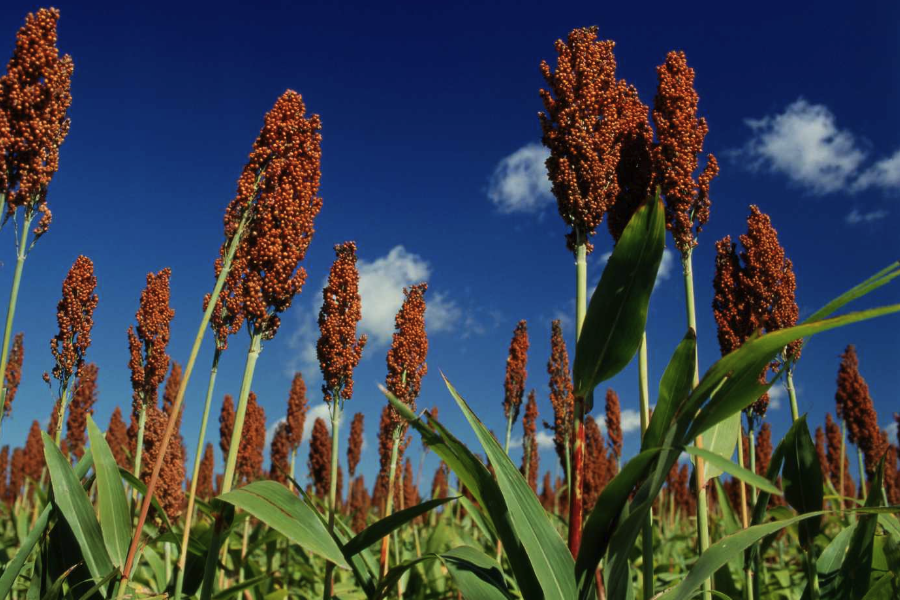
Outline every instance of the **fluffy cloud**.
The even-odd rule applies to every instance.
[[[369,338],[364,358],[374,350],[384,348],[390,344],[394,330],[394,318],[403,301],[403,288],[428,280],[432,274],[431,265],[422,257],[405,249],[401,244],[391,249],[388,254],[371,261],[360,258],[357,263],[360,279],[359,288],[362,304],[362,318],[358,325],[358,333],[365,333]],[[306,308],[291,339],[291,345],[296,352],[288,370],[292,372],[298,369],[311,373],[318,373],[318,364],[315,345],[319,335],[317,322],[318,306]],[[446,293],[430,289],[426,297],[426,326],[429,334],[451,330],[459,323],[468,319],[461,307]],[[318,292],[311,297],[318,299],[327,280],[323,280]]]
[[[488,196],[501,213],[538,213],[547,205],[553,203],[554,199],[551,190],[551,185],[546,172],[545,162],[549,155],[549,151],[539,144],[531,143],[519,149],[501,160],[494,170],[489,183]]]
[[[871,211],[863,213],[857,209],[853,209],[845,218],[845,222],[850,225],[854,225],[864,223],[871,223],[886,218],[889,214],[887,210],[881,209]]]
[[[544,430],[539,430],[536,434],[536,441],[539,449],[542,450],[551,449],[555,448],[554,438],[552,434]]]
[[[658,286],[661,282],[670,278],[672,274],[673,267],[675,264],[675,254],[667,248],[663,250],[662,259],[656,276],[655,286]],[[600,254],[598,265],[602,271],[611,255],[612,251]],[[594,289],[599,282],[599,277],[594,285]]]
[[[640,430],[640,415],[639,411],[632,409],[623,409],[620,414],[620,423],[623,434],[631,433]],[[606,433],[605,413],[600,413],[594,417],[602,433]]]
[[[882,428],[886,432],[891,443],[895,442],[897,438],[898,425],[896,421],[894,421]]]
[[[779,410],[782,405],[782,401],[786,395],[786,390],[784,386],[777,382],[775,385],[771,386],[768,392],[769,396],[769,403],[768,408],[772,410]]]
[[[784,112],[755,119],[746,119],[745,122],[752,132],[751,137],[741,149],[730,151],[732,156],[755,170],[766,170],[784,175],[794,184],[818,195],[840,192],[855,192],[875,188],[891,191],[900,190],[900,151],[863,169],[867,154],[852,132],[838,127],[833,113],[824,105],[810,103],[801,97],[786,108]]]
[[[837,129],[834,116],[826,106],[811,104],[801,98],[789,105],[783,113],[758,119],[746,119],[745,123],[750,127],[753,135],[740,152],[752,168],[763,168],[785,175],[795,183],[817,194],[826,194],[848,188],[852,177],[865,159],[865,153],[859,148],[853,135],[849,131]]]

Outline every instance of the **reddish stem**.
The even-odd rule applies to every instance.
[[[569,493],[569,518],[568,545],[573,557],[577,556],[580,547],[582,532],[584,450],[585,446],[584,411],[584,401],[582,397],[576,396],[574,410],[574,421],[575,431],[573,451],[571,486]]]

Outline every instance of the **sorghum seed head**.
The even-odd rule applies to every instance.
[[[12,346],[10,350],[6,374],[6,391],[4,407],[5,416],[9,416],[11,413],[12,404],[21,381],[23,358],[24,360],[24,333],[18,333],[15,337]]]
[[[129,326],[128,333],[130,356],[129,364],[133,391],[133,420],[136,422],[141,406],[157,405],[158,389],[165,376],[169,366],[169,356],[166,351],[169,342],[171,321],[174,317],[174,310],[169,306],[170,288],[169,283],[171,271],[168,267],[155,274],[150,272],[147,276],[147,284],[140,297],[140,305],[136,315],[137,327]]]
[[[52,371],[52,376],[59,381],[61,386],[67,386],[71,377],[76,376],[84,361],[85,354],[91,342],[90,336],[93,325],[93,313],[98,303],[98,297],[95,292],[97,280],[94,274],[92,261],[84,256],[78,256],[67,275],[62,285],[62,296],[57,306],[58,333],[51,341],[51,351],[56,363]]]
[[[93,406],[97,399],[97,384],[98,368],[93,362],[83,366],[77,380],[70,405],[67,419],[66,440],[69,450],[78,460],[82,457],[84,451],[86,423],[87,416],[94,414]]]
[[[106,434],[106,440],[115,459],[118,466],[128,469],[131,469],[131,462],[128,455],[130,444],[127,428],[122,417],[121,409],[117,406],[111,416],[110,422]]]
[[[610,447],[617,459],[621,457],[623,442],[623,435],[621,425],[621,414],[619,398],[615,391],[610,388],[606,391],[605,418]]]
[[[293,378],[288,400],[288,406],[286,419],[288,439],[292,451],[296,450],[302,442],[303,431],[305,423],[307,408],[306,386],[301,373],[297,371]]]
[[[325,498],[329,491],[330,486],[331,446],[331,440],[325,420],[321,418],[316,418],[311,434],[308,466],[311,480],[314,486],[316,495],[320,498]]]
[[[269,475],[270,479],[283,484],[287,484],[287,478],[286,473],[290,473],[290,454],[291,450],[288,438],[287,427],[286,422],[280,422],[277,426],[271,442],[270,451],[270,457],[271,465]]]
[[[527,355],[529,347],[529,341],[526,320],[520,320],[516,327],[510,344],[506,367],[504,386],[504,399],[503,406],[505,416],[514,422],[518,415],[523,398],[527,373]]]
[[[427,289],[427,283],[421,283],[404,290],[404,301],[395,318],[395,329],[391,346],[387,354],[387,368],[386,387],[396,398],[414,410],[416,400],[420,391],[422,379],[427,372],[427,362],[428,340],[425,328],[425,316],[426,306],[424,296]],[[402,420],[392,407],[391,414],[396,424]]]
[[[353,417],[351,425],[347,454],[348,468],[349,477],[354,477],[361,455],[363,442],[364,414],[357,412]]]
[[[551,353],[548,364],[550,399],[554,414],[554,423],[552,427],[554,434],[554,443],[561,465],[565,468],[568,449],[568,443],[571,439],[574,405],[573,385],[569,368],[569,360],[561,325],[560,320],[553,320],[551,330]]]

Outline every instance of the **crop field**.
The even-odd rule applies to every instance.
[[[567,269],[576,295],[568,313],[540,321],[517,318],[506,356],[502,399],[476,399],[461,381],[430,364],[426,307],[447,300],[424,280],[405,286],[384,353],[362,328],[361,249],[354,240],[336,244],[316,307],[315,354],[322,390],[296,371],[279,402],[259,400],[253,389],[279,369],[262,350],[284,337],[293,301],[316,293],[305,263],[314,232],[322,206],[323,122],[295,90],[284,91],[248,134],[246,157],[230,201],[220,203],[224,225],[218,247],[206,247],[207,294],[193,299],[199,319],[186,330],[193,342],[184,357],[173,351],[173,266],[147,272],[143,290],[103,279],[104,287],[133,298],[126,350],[102,348],[92,338],[100,297],[94,261],[80,254],[62,279],[44,381],[51,394],[46,421],[11,420],[35,401],[22,385],[25,348],[47,348],[15,319],[21,289],[60,289],[46,266],[59,258],[41,251],[60,226],[52,222],[55,176],[67,168],[59,149],[80,122],[69,112],[78,91],[56,8],[28,13],[14,40],[0,40],[0,53],[12,51],[0,84],[0,244],[15,247],[15,260],[0,271],[9,292],[0,354],[0,592],[0,600],[226,599],[608,600],[877,600],[900,599],[900,482],[897,429],[886,430],[876,411],[852,332],[866,321],[896,331],[900,306],[879,301],[900,274],[898,261],[833,272],[830,283],[845,291],[819,308],[798,307],[795,268],[769,214],[749,204],[741,227],[716,242],[700,235],[711,216],[720,164],[703,146],[710,128],[700,110],[694,70],[681,50],[660,57],[654,90],[640,90],[617,75],[613,41],[600,39],[597,27],[576,28],[547,48],[537,121],[549,191],[564,225]],[[793,378],[820,332],[840,329],[844,351],[824,380],[836,379],[822,426],[811,423]],[[674,261],[680,300],[677,347],[655,344],[647,323],[667,257]],[[122,369],[127,362],[132,397],[120,400],[108,422],[95,422],[99,369]],[[708,278],[695,277],[694,253],[702,243],[715,249],[710,331],[696,326],[711,308],[695,300]],[[367,445],[360,394],[380,405],[377,446]],[[388,368],[378,388],[354,373],[375,352]],[[241,355],[240,385],[224,394],[220,361]],[[628,428],[618,392],[637,399],[639,425]],[[638,374],[628,391],[610,381],[628,368]],[[539,413],[538,380],[549,389],[550,412]],[[441,382],[441,399],[423,393],[423,378]],[[182,427],[186,406],[203,411],[199,422]],[[20,448],[6,441],[14,428],[29,429]],[[784,390],[789,411],[773,412],[776,391]],[[377,455],[378,473],[363,472],[364,454]],[[699,347],[715,348],[717,360],[701,365]],[[532,341],[550,339],[549,355],[539,356]],[[651,377],[649,355],[665,368]],[[311,412],[312,401],[323,400],[328,412]],[[626,431],[636,432],[627,452],[623,440]],[[539,227],[560,229],[554,216]]]

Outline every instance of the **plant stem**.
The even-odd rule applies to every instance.
[[[139,519],[133,535],[123,572],[123,583],[127,584],[128,575],[131,571],[142,531],[150,506],[164,458],[181,409],[184,397],[205,332],[232,265],[233,259],[247,226],[252,218],[252,210],[247,207],[237,229],[229,243],[221,268],[199,327],[187,362],[185,366],[181,383],[160,444],[160,452],[154,465],[141,508]],[[119,589],[124,589],[126,585],[121,585]],[[255,187],[260,183],[258,178]]]
[[[860,486],[862,497],[864,503],[867,499],[868,493],[866,487],[866,474],[864,464],[863,454],[861,449],[857,448],[857,453],[859,474]]]
[[[510,443],[511,436],[511,432],[513,421],[514,408],[510,405],[509,412],[507,419],[506,433],[505,438],[504,451],[508,456]]]
[[[574,433],[570,483],[568,491],[569,499],[569,514],[568,545],[573,557],[577,556],[581,540],[582,518],[582,502],[585,434],[584,427],[585,399],[582,395],[575,395],[574,407],[573,430]],[[576,344],[580,338],[587,307],[587,270],[585,233],[576,228]]]
[[[697,456],[696,462],[695,477],[697,489],[698,509],[698,516],[697,523],[698,527],[699,549],[701,555],[708,549],[710,544],[708,514],[708,492],[705,474],[705,462]],[[688,327],[697,333],[694,287],[692,268],[692,247],[682,251],[682,260]],[[702,584],[703,600],[712,600],[711,591],[712,587],[710,579],[706,579]],[[699,371],[698,352],[695,345],[695,356],[693,384],[694,389],[699,383]],[[702,437],[698,436],[695,441],[696,446],[702,448]]]
[[[290,491],[294,492],[294,487],[293,482],[296,478],[295,477],[295,467],[298,448],[294,448],[291,452],[290,469],[290,473],[291,479],[288,483],[288,487]]]
[[[243,565],[244,565],[247,552],[249,536],[250,519],[248,518],[244,521],[241,552],[241,564],[238,569],[238,578],[239,584],[243,582],[245,578]]]
[[[23,220],[21,235],[17,240],[17,256],[9,302],[7,312],[2,342],[2,348],[0,348],[0,385],[3,389],[2,402],[0,406],[0,424],[5,410],[5,391],[6,375],[9,358],[10,342],[23,269],[27,254],[26,249],[27,238],[32,218],[27,215],[27,210]]]
[[[255,331],[252,335],[244,370],[232,434],[223,479],[221,494],[229,493],[234,485],[236,463],[242,436],[249,395],[256,364],[261,350],[262,333]]]
[[[68,382],[65,382],[62,389],[59,401],[60,405],[57,414],[57,419],[55,435],[55,444],[59,449],[61,442],[61,433],[63,428],[65,411],[69,400],[68,386]]]
[[[134,464],[134,469],[133,473],[136,479],[140,479],[142,455],[144,437],[146,420],[146,404],[142,401],[139,415]],[[132,510],[134,510],[138,496],[138,492],[135,487],[132,496],[133,503]],[[131,516],[135,515],[133,511]]]
[[[740,508],[742,527],[746,530],[749,526],[749,519],[747,505],[747,500],[746,487],[743,480],[738,479],[740,495]],[[753,570],[748,562],[744,567],[745,582],[744,583],[744,600],[753,600]],[[738,433],[737,449],[739,466],[743,468],[745,465],[745,459],[743,449],[743,427],[741,426]]]
[[[645,600],[652,598],[654,594],[654,570],[653,547],[653,518],[652,509],[648,512],[643,525],[642,538],[642,563],[643,585],[643,596]],[[646,331],[644,331],[639,350],[639,399],[641,436],[643,437],[648,427],[650,418],[649,399],[649,373],[647,339]]]
[[[332,392],[331,409],[332,440],[330,474],[330,485],[328,501],[329,516],[328,523],[330,533],[334,531],[337,496],[337,478],[339,458],[339,425],[342,408],[342,401],[339,388]],[[329,600],[333,594],[333,578],[334,564],[329,561],[326,565],[324,592],[324,599]]]
[[[399,451],[400,435],[401,432],[399,427],[395,427],[392,436],[392,445],[390,465],[387,497],[384,514],[382,519],[387,518],[392,513],[393,503],[395,474]],[[385,577],[388,571],[389,541],[389,536],[385,536],[382,540],[380,559],[380,573],[381,579]]]
[[[790,401],[792,422],[795,422],[799,419],[799,415],[797,399],[795,387],[793,381],[793,368],[788,366],[786,376],[786,385]]]
[[[174,600],[180,600],[183,588],[183,581],[187,558],[191,527],[193,519],[198,477],[208,421],[221,350],[217,347],[214,354],[206,396],[203,415],[197,444],[186,513],[180,556],[179,557]]]

